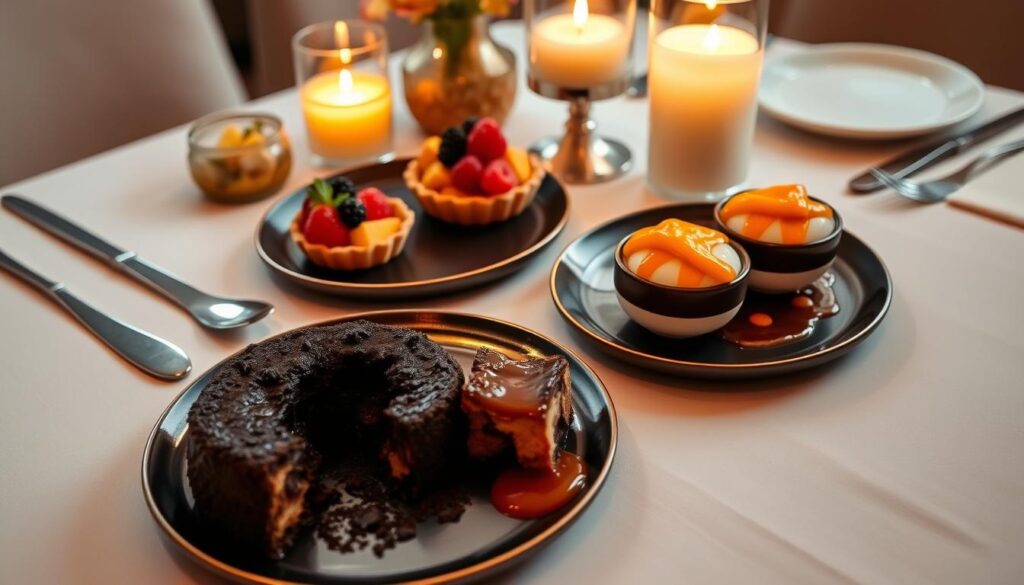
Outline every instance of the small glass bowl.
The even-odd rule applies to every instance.
[[[203,117],[195,122],[188,133],[190,171],[195,182],[206,195],[217,201],[231,203],[249,202],[264,198],[277,192],[289,175],[292,162],[290,143],[279,118],[266,113],[221,113]]]

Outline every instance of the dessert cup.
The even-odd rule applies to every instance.
[[[642,278],[629,269],[623,256],[623,249],[632,234],[621,241],[615,251],[614,284],[619,304],[631,319],[648,330],[665,337],[682,338],[697,336],[719,329],[731,320],[738,312],[744,300],[751,261],[745,250],[733,242],[728,243],[736,252],[740,259],[740,269],[733,280],[726,283],[705,287],[676,287],[659,284]]]
[[[841,217],[835,209],[830,206],[833,214],[834,224],[833,230],[824,238],[802,244],[782,244],[765,242],[750,238],[729,228],[726,222],[722,219],[721,212],[725,204],[739,193],[719,202],[714,209],[716,227],[746,251],[750,259],[749,287],[755,290],[768,293],[785,293],[797,290],[814,282],[830,268],[835,258],[841,238],[843,226]],[[809,197],[813,201],[826,205],[827,203],[817,198]]]

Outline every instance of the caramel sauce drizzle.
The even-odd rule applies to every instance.
[[[779,220],[783,244],[800,244],[805,243],[810,219],[816,217],[832,217],[833,213],[831,207],[810,199],[804,186],[799,184],[783,184],[739,194],[728,201],[721,210],[721,216],[726,221],[737,215],[747,214],[747,218],[741,232],[743,236],[758,240],[773,222]]]
[[[634,233],[626,243],[622,251],[626,259],[638,251],[651,250],[638,267],[636,274],[642,278],[650,280],[657,269],[672,260],[679,260],[680,266],[677,287],[696,287],[706,276],[719,283],[729,282],[735,278],[737,272],[730,264],[712,253],[715,246],[728,242],[728,238],[723,234],[713,229],[676,219],[666,219],[657,225],[641,229]]]

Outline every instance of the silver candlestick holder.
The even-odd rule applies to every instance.
[[[616,178],[632,167],[632,154],[624,144],[598,135],[596,122],[590,116],[592,102],[622,95],[628,88],[632,75],[632,49],[637,0],[524,0],[524,18],[527,30],[528,86],[537,95],[568,102],[569,116],[562,136],[542,138],[529,149],[544,160],[549,170],[562,181],[572,184],[592,184]]]
[[[530,74],[527,81],[530,89],[541,96],[567,101],[569,106],[569,117],[564,126],[564,134],[560,137],[553,136],[543,138],[531,145],[530,150],[543,159],[558,178],[570,184],[594,184],[618,177],[630,169],[632,165],[632,154],[627,146],[618,141],[600,136],[597,132],[597,124],[590,116],[592,102],[621,95],[628,88],[629,82],[627,78],[585,89],[564,88],[535,78]]]

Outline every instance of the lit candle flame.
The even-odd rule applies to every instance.
[[[717,0],[709,0],[705,2],[705,5],[709,11],[713,11],[716,8],[717,4]]]
[[[347,47],[350,45],[348,28],[346,23],[342,21],[336,21],[334,33],[336,46],[343,47],[339,51],[339,58],[343,64],[347,64],[351,62],[351,49]]]
[[[341,69],[339,75],[339,90],[342,97],[347,96],[351,94],[353,90],[353,78],[351,72],[347,69]]]
[[[712,24],[703,38],[701,45],[704,50],[710,53],[716,52],[721,43],[721,39],[717,24]]]
[[[583,29],[587,21],[589,14],[587,0],[575,0],[573,10],[573,20],[578,32],[582,32]]]

